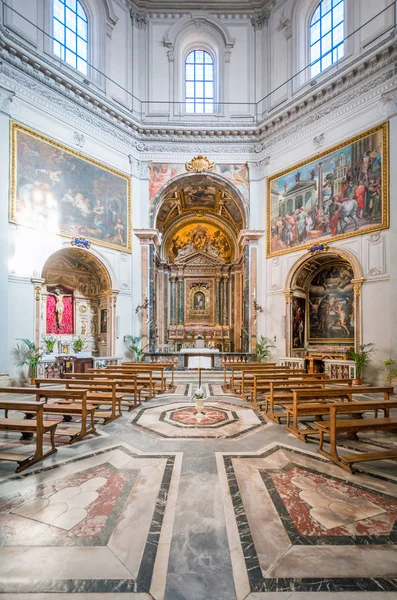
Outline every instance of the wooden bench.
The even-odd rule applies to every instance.
[[[329,414],[329,408],[331,404],[339,401],[350,402],[346,410],[356,414],[360,412],[356,402],[352,403],[353,395],[358,394],[376,394],[380,393],[384,395],[383,402],[390,403],[390,395],[393,391],[393,387],[387,386],[374,387],[368,386],[337,386],[339,387],[326,388],[319,390],[306,390],[296,389],[292,390],[293,396],[290,406],[285,404],[287,422],[286,429],[300,439],[306,441],[307,437],[311,435],[318,435],[318,429],[309,428],[303,429],[299,429],[299,417],[316,416],[321,416]],[[375,399],[368,401],[374,405]]]
[[[94,418],[94,414],[96,407],[88,403],[87,398],[87,393],[83,390],[66,390],[63,388],[54,388],[42,389],[22,387],[1,387],[0,393],[23,395],[34,395],[37,403],[43,398],[45,402],[44,409],[44,414],[63,416],[63,421],[68,422],[74,416],[81,417],[81,424],[79,429],[74,428],[66,429],[58,429],[55,434],[69,436],[71,444],[82,439],[87,435],[95,431]],[[33,434],[25,433],[23,439],[31,439]],[[48,403],[49,398],[57,400],[55,403]],[[87,429],[87,419],[90,418],[90,425]],[[5,419],[8,415],[8,411],[5,409]],[[48,379],[42,380],[48,384]],[[31,416],[27,412],[28,420]]]
[[[143,391],[149,400],[155,396],[155,382],[153,377],[148,377],[135,373],[125,374],[121,372],[109,372],[104,369],[102,369],[97,372],[88,371],[83,374],[67,374],[64,378],[71,379],[86,379],[99,380],[116,381],[120,387],[134,386],[134,400],[140,401]],[[123,391],[127,391],[125,388]]]
[[[0,452],[0,461],[14,461],[18,463],[16,471],[18,473],[35,464],[43,460],[57,451],[54,440],[56,428],[59,422],[55,421],[44,421],[44,401],[37,402],[33,400],[10,400],[0,399],[0,408],[8,411],[12,410],[33,413],[36,417],[32,419],[8,418],[0,418],[0,430],[36,434],[36,445],[34,453],[30,455],[13,452]],[[51,448],[45,452],[43,450],[43,439],[45,433],[50,433]]]
[[[300,373],[296,373],[296,370],[291,370],[287,373],[277,373],[273,375],[259,375],[255,374],[252,382],[249,382],[249,393],[248,398],[256,410],[260,404],[266,403],[267,396],[270,392],[272,383],[282,384],[284,382],[286,386],[290,383],[295,382],[304,384],[305,382],[312,387],[324,381],[328,381],[328,377],[323,374],[319,376],[316,374]],[[264,402],[257,401],[260,394],[264,394]]]
[[[257,363],[259,362],[251,363],[238,363],[225,361],[223,362],[224,380],[224,387],[226,388],[228,387],[227,378],[227,370],[231,371],[232,374],[234,370],[240,370],[244,369],[249,370],[250,366],[252,368],[263,366],[261,367],[276,367],[276,363]]]
[[[393,431],[397,430],[397,417],[370,418],[352,419],[337,419],[337,415],[346,413],[348,408],[345,403],[334,403],[329,406],[329,421],[316,421],[315,424],[319,431],[320,436],[318,452],[333,462],[347,471],[352,472],[351,465],[354,463],[397,458],[397,449],[348,454],[339,457],[337,449],[337,433],[356,433],[371,430],[382,430]],[[356,410],[372,410],[382,408],[389,410],[397,407],[397,401],[361,401],[353,403]],[[330,439],[330,452],[325,451],[323,447],[324,443],[324,438],[327,433]]]

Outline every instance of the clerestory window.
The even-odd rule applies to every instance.
[[[214,62],[212,56],[207,52],[203,50],[193,50],[187,56],[185,62],[185,100],[187,113],[214,113]]]
[[[344,0],[322,0],[318,5],[313,14],[310,23],[310,60],[311,78],[315,77],[344,57]]]
[[[88,68],[88,22],[87,15],[80,1],[78,0],[53,0],[53,52],[57,57],[83,74],[87,76]]]

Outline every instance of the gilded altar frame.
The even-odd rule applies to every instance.
[[[74,238],[83,236],[92,243],[116,250],[130,253],[132,232],[131,225],[131,178],[125,174],[14,121],[10,122],[11,161],[10,168],[10,195],[9,222],[36,229],[40,229],[66,237]],[[87,204],[85,209],[86,215],[85,222],[81,213],[81,221],[74,224],[78,227],[86,228],[88,233],[68,230],[65,223],[54,228],[53,222],[45,223],[44,215],[49,212],[48,195],[42,194],[42,217],[39,208],[31,212],[36,219],[28,218],[24,219],[19,204],[23,204],[19,192],[24,188],[36,186],[36,175],[41,188],[46,185],[56,205],[57,217],[63,218],[60,206],[64,203],[66,215],[75,208],[71,192],[88,196],[91,203],[101,202],[100,211],[95,215],[95,206],[89,208]],[[23,149],[18,156],[18,151],[23,144],[40,157],[40,168],[23,163]],[[51,161],[48,149],[43,144],[49,145],[58,155],[57,171],[53,171],[55,158]],[[18,186],[19,170],[25,168],[26,173],[24,185]],[[113,207],[114,221],[111,226],[103,215],[110,214]],[[89,183],[98,182],[102,185],[102,197],[96,188]],[[113,200],[108,193],[109,187],[115,191]],[[114,209],[116,205],[122,209],[118,212]],[[89,180],[94,174],[98,178]],[[67,196],[70,202],[64,201]],[[39,145],[44,152],[39,151]],[[109,206],[114,201],[114,207]],[[98,235],[93,234],[97,230]]]
[[[214,292],[214,278],[200,278],[199,282],[197,278],[185,278],[185,325],[205,325],[214,326],[215,301]],[[195,306],[195,300],[196,294],[202,294],[204,297],[204,307],[202,311]]]
[[[266,252],[267,258],[298,251],[312,247],[315,243],[332,242],[389,228],[389,123],[385,122],[379,125],[359,134],[292,166],[272,176],[267,179],[267,216],[266,239]],[[280,196],[288,197],[286,187],[283,195],[281,191],[282,187],[282,180],[286,186],[288,176],[295,175],[297,183],[307,184],[305,190],[302,184],[302,203],[304,193],[309,194],[315,192],[314,178],[312,178],[313,186],[308,178],[301,182],[299,169],[308,169],[308,165],[312,165],[312,172],[327,159],[331,160],[331,155],[340,151],[339,156],[343,154],[343,149],[347,150],[352,154],[366,154],[369,150],[364,151],[365,145],[364,140],[378,134],[381,141],[381,166],[379,170],[379,176],[381,184],[381,202],[379,218],[379,223],[363,225],[355,230],[342,233],[318,235],[309,240],[305,240],[289,247],[282,247],[285,243],[279,233],[280,209],[280,205],[283,201]],[[353,167],[358,168],[359,163],[354,163]],[[351,149],[356,145],[355,152]],[[295,196],[295,203],[299,197]],[[290,199],[293,204],[292,194]]]

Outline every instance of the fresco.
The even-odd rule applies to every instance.
[[[186,254],[195,251],[199,251],[204,252],[213,256],[218,256],[226,262],[230,262],[232,255],[232,250],[231,245],[225,234],[217,227],[213,225],[204,223],[186,225],[175,233],[170,243],[168,252],[170,260],[174,260],[178,257],[180,258]]]
[[[306,302],[305,298],[298,297],[294,297],[292,301],[292,345],[294,349],[301,349],[305,347],[305,326],[306,306]]]
[[[322,340],[328,341],[332,340],[354,342],[354,293],[352,281],[354,276],[351,268],[345,265],[326,266],[317,273],[312,280],[309,289],[309,342]]]
[[[131,252],[130,191],[129,177],[105,166],[16,123],[12,123],[12,182],[10,220],[15,223],[71,237],[83,237],[97,244],[124,251]]]
[[[336,240],[381,229],[388,227],[388,124],[385,123],[290,169],[268,179],[267,255],[272,256],[298,250],[326,240]]]

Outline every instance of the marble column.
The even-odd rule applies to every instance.
[[[10,143],[9,127],[10,125],[10,114],[12,107],[14,92],[0,86],[0,130],[3,133],[0,140],[0,189],[2,201],[0,204],[0,246],[3,250],[0,254],[0,328],[2,339],[0,346],[0,373],[9,373],[9,366],[8,332],[9,328],[8,321],[8,274],[9,270],[8,259],[8,252],[4,249],[8,248],[8,238],[9,230],[8,217],[9,171]],[[28,336],[34,339],[33,335]]]
[[[245,258],[244,275],[245,273],[244,292],[244,317],[242,345],[245,352],[255,352],[257,337],[257,332],[256,313],[253,307],[253,302],[256,297],[257,283],[258,253],[258,241],[265,231],[261,230],[243,230],[240,235],[239,242],[242,246],[244,250]]]
[[[223,280],[223,325],[227,325],[229,324],[228,313],[228,277],[224,277]]]
[[[183,325],[184,323],[184,280],[182,276],[181,275],[178,279],[178,324]]]
[[[176,277],[177,276],[173,275],[170,278],[170,285],[171,289],[170,291],[171,303],[171,307],[170,324],[172,325],[176,325],[177,320],[176,318],[176,314],[177,310],[176,309],[177,305],[176,290]]]
[[[215,324],[220,326],[220,278],[218,277],[216,278],[215,289]]]
[[[224,324],[224,319],[223,321],[224,313],[224,290],[223,281],[221,280],[219,285],[220,291],[219,295],[220,301],[220,313],[219,324],[222,325]]]
[[[141,335],[145,335],[149,338],[150,351],[153,351],[153,346],[155,341],[154,336],[156,315],[154,314],[155,302],[155,291],[154,287],[155,275],[155,257],[156,251],[159,246],[159,235],[157,230],[153,229],[134,229],[134,234],[140,239],[141,249],[141,298],[140,305],[145,305],[147,298],[148,302],[148,308],[142,309],[140,315],[141,319]]]

